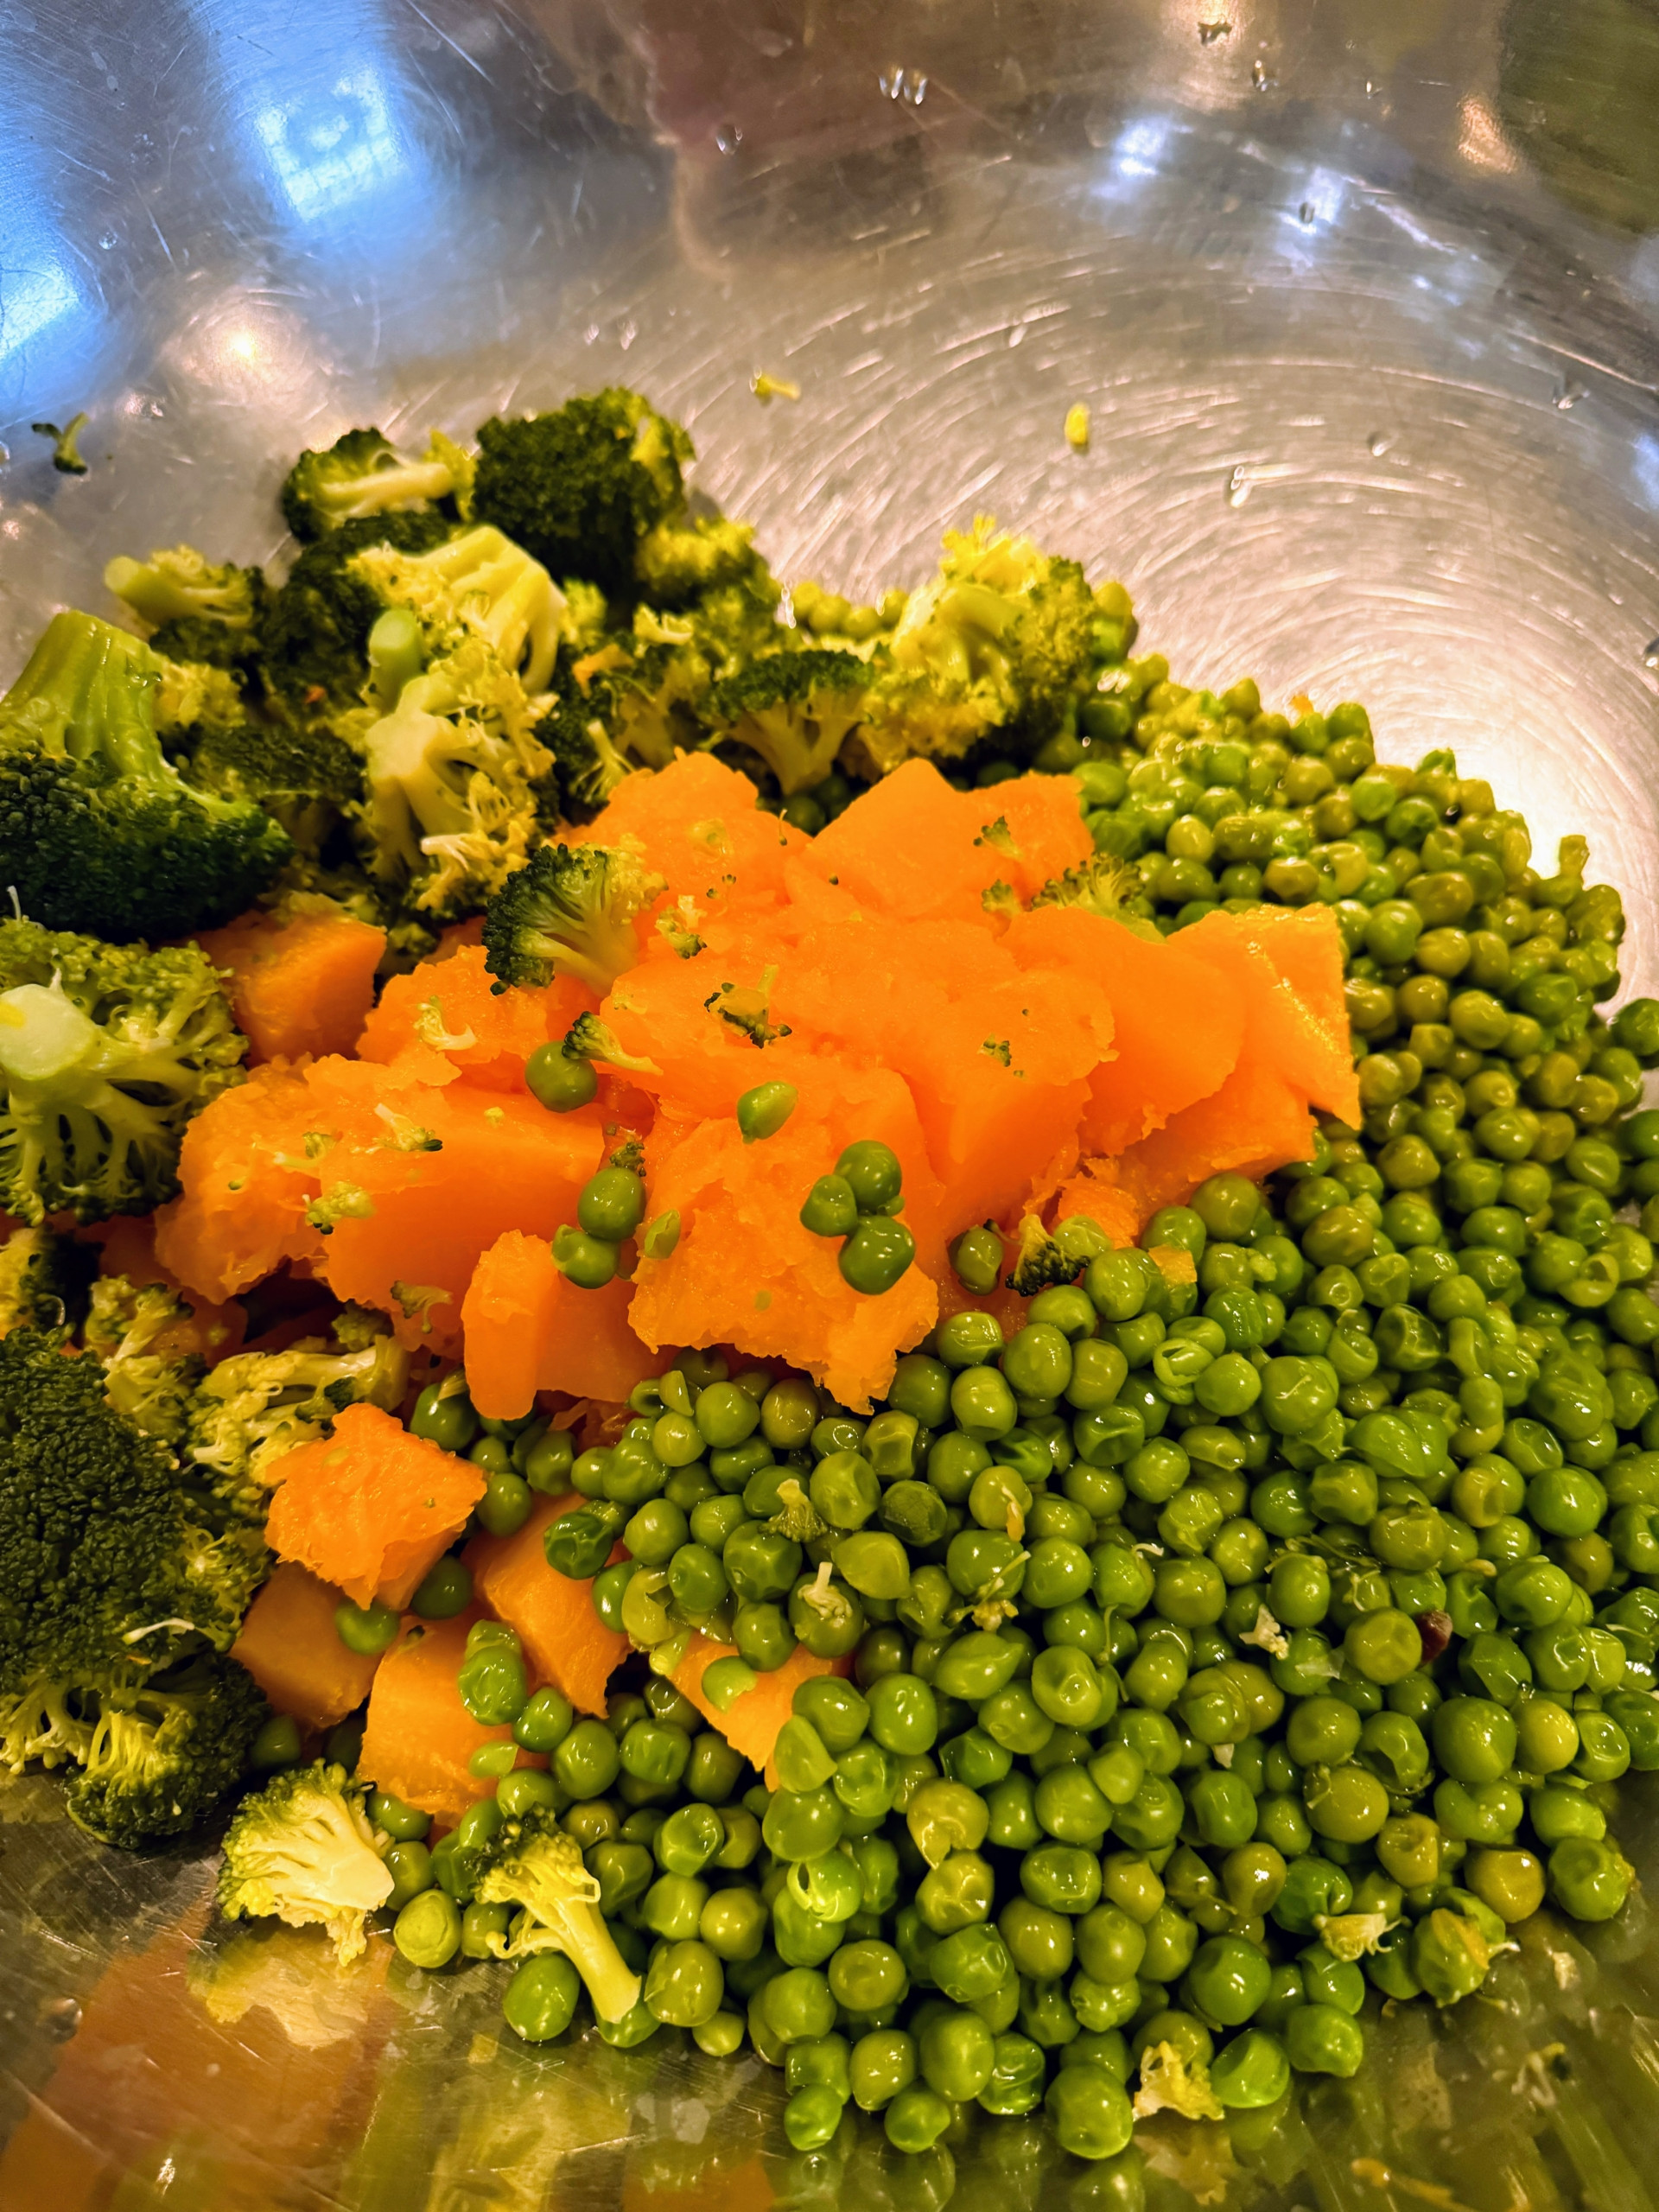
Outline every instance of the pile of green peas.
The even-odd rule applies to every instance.
[[[816,1179],[808,1193],[798,1217],[810,1234],[840,1240],[838,1267],[843,1280],[862,1295],[880,1295],[893,1287],[908,1270],[915,1257],[914,1239],[897,1215],[902,1209],[902,1166],[891,1148],[876,1140],[860,1140],[844,1147],[832,1172]]]
[[[604,2031],[620,2044],[682,2025],[709,2051],[753,2049],[786,2074],[785,2131],[798,2150],[827,2145],[855,2107],[906,2152],[936,2145],[969,2101],[992,2115],[1045,2113],[1065,2150],[1109,2159],[1130,2139],[1136,2082],[1198,2114],[1273,2107],[1297,2074],[1351,2076],[1363,2061],[1365,2015],[1386,2000],[1454,2004],[1482,1986],[1493,1954],[1541,1906],[1592,1923],[1619,1913],[1633,1878],[1610,1834],[1628,1773],[1659,1768],[1659,1310],[1649,1294],[1659,1217],[1659,1114],[1640,1109],[1643,1071],[1659,1058],[1659,1003],[1636,1000],[1609,1020],[1623,914],[1569,838],[1553,876],[1534,872],[1525,824],[1437,753],[1412,771],[1377,767],[1363,709],[1267,716],[1253,688],[1185,692],[1155,657],[1126,664],[1039,765],[1078,774],[1096,844],[1138,871],[1132,908],[1169,933],[1220,906],[1326,902],[1342,929],[1363,1115],[1357,1128],[1325,1120],[1309,1160],[1262,1188],[1224,1174],[1027,1304],[1012,1336],[990,1311],[960,1313],[899,1363],[887,1402],[867,1418],[832,1404],[807,1378],[694,1351],[639,1389],[616,1443],[563,1460],[552,1483],[589,1501],[547,1532],[550,1567],[592,1581],[595,1609],[667,1669],[694,1626],[739,1653],[704,1679],[717,1706],[797,1649],[851,1667],[798,1685],[767,1788],[659,1672],[617,1694],[603,1722],[543,1707],[499,1630],[466,1664],[547,1768],[513,1768],[430,1855],[448,1861],[408,1897],[467,1938],[467,1851],[532,1802],[581,1842],[618,1948],[645,1980],[638,2019]],[[578,2005],[573,1978],[518,1969],[508,2014],[521,2034],[560,2033]],[[984,1295],[1001,1264],[982,1236],[958,1250],[964,1282]],[[1149,1256],[1173,1246],[1193,1262],[1185,1282]]]

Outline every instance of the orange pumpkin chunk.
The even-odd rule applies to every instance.
[[[358,1771],[388,1794],[452,1824],[485,1789],[467,1765],[473,1754],[488,1745],[512,1743],[512,1727],[476,1723],[461,1702],[456,1683],[469,1629],[481,1615],[476,1607],[452,1619],[435,1623],[405,1620],[397,1639],[381,1658],[371,1691]]]
[[[369,1404],[346,1407],[336,1420],[333,1434],[301,1446],[274,1463],[278,1485],[268,1515],[267,1538],[280,1557],[297,1561],[365,1607],[375,1599],[400,1609],[462,1526],[486,1486],[482,1469],[407,1431],[394,1417]]]
[[[275,1058],[353,1052],[373,1001],[374,976],[386,944],[386,933],[325,902],[327,909],[283,915],[253,912],[216,931],[200,932],[196,940],[216,968],[231,970],[226,987],[238,1025],[250,1040],[251,1065]]]
[[[514,1420],[529,1412],[539,1390],[558,1390],[577,1396],[620,1402],[658,1363],[629,1324],[631,1284],[620,1278],[595,1292],[575,1287],[554,1267],[549,1241],[515,1230],[505,1232],[479,1259],[461,1310],[468,1382],[474,1403],[486,1416]]]
[[[338,1635],[334,1614],[345,1594],[295,1562],[282,1561],[254,1599],[230,1655],[248,1669],[276,1712],[291,1715],[312,1730],[327,1730],[357,1707],[368,1694],[379,1657],[351,1651]]]
[[[574,1491],[559,1499],[537,1499],[524,1525],[511,1537],[476,1536],[462,1555],[473,1574],[476,1596],[518,1634],[531,1678],[556,1687],[579,1712],[604,1714],[607,1681],[629,1649],[627,1636],[606,1627],[592,1606],[592,1580],[569,1579],[548,1565],[542,1543],[547,1528],[563,1515],[588,1503]]]

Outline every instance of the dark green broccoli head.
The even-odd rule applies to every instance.
[[[166,760],[156,732],[162,694],[181,689],[181,672],[130,635],[82,613],[54,615],[22,674],[0,702],[0,887],[12,887],[23,910],[50,928],[93,931],[110,938],[166,938],[219,924],[249,906],[289,858],[293,849],[280,826],[251,803],[194,791]],[[216,709],[223,685],[187,680],[196,710]]]
[[[261,670],[267,683],[308,715],[359,708],[369,675],[368,636],[385,608],[385,600],[353,563],[355,556],[371,547],[385,546],[406,554],[425,553],[449,536],[452,526],[440,512],[418,510],[346,522],[302,552],[283,584],[273,595],[258,632]]]
[[[640,540],[635,557],[634,577],[639,592],[652,607],[687,608],[709,592],[736,588],[775,608],[781,593],[753,543],[753,526],[715,515],[700,514],[660,523]]]
[[[266,1554],[258,1527],[203,1501],[181,1481],[167,1448],[142,1433],[106,1403],[104,1366],[94,1356],[65,1357],[62,1333],[20,1328],[0,1341],[0,1694],[13,1699],[35,1680],[86,1685],[145,1674],[207,1647],[227,1649],[266,1566]]]
[[[488,905],[484,928],[486,963],[499,993],[514,985],[543,988],[561,973],[575,976],[598,995],[607,994],[617,976],[635,965],[641,955],[632,918],[665,888],[663,879],[647,870],[627,851],[599,845],[544,844]]]
[[[277,710],[232,728],[206,733],[182,766],[194,786],[225,798],[251,799],[281,824],[299,853],[317,861],[348,810],[361,804],[365,791],[360,755],[323,721],[303,721]]]
[[[797,652],[775,652],[756,661],[715,686],[705,708],[707,718],[763,759],[786,798],[820,783],[833,766],[842,743],[862,715],[870,670],[858,656],[844,652],[810,649]]]
[[[635,564],[641,542],[661,522],[681,514],[684,503],[682,469],[694,455],[690,436],[634,392],[614,387],[593,395],[574,397],[560,409],[513,420],[496,417],[482,425],[474,499],[477,519],[494,524],[557,577],[582,576],[609,593],[631,594],[635,588]]]
[[[394,512],[431,510],[442,503],[452,517],[464,512],[470,497],[473,460],[442,434],[433,433],[426,454],[418,461],[403,457],[377,429],[350,429],[327,449],[303,451],[283,485],[280,498],[284,518],[296,537],[308,543],[348,524]]]
[[[618,712],[614,692],[607,678],[594,678],[584,688],[570,679],[567,666],[558,671],[550,708],[536,727],[535,735],[551,756],[559,798],[545,826],[553,827],[560,811],[571,821],[588,821],[606,804],[613,791],[635,766],[619,751],[609,728]]]
[[[194,1828],[245,1772],[254,1740],[270,1713],[262,1692],[238,1662],[206,1652],[160,1675],[107,1680],[79,1702],[98,1708],[82,1770],[71,1780],[66,1799],[71,1819],[104,1842],[129,1849]]]
[[[188,1122],[214,1095],[241,1080],[245,1039],[236,1031],[219,976],[194,944],[149,952],[10,919],[0,927],[0,1204],[19,1219],[35,1222],[64,1209],[89,1222],[123,1212],[146,1213],[176,1192],[179,1147]]]

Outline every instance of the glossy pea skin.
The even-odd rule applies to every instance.
[[[849,2056],[849,2068],[854,2102],[864,2112],[882,2111],[899,2093],[915,2082],[918,2061],[914,2039],[901,2029],[891,2028],[869,2031],[854,2043]]]
[[[427,1889],[403,1906],[393,1926],[393,1940],[399,1953],[413,1965],[435,1971],[448,1964],[461,1948],[461,1913],[454,1901],[440,1888]]]
[[[582,1986],[575,1967],[562,1954],[549,1952],[527,1958],[517,1967],[504,1994],[502,2010],[506,2023],[524,2042],[550,2041],[566,2031],[574,2017]]]
[[[1135,2126],[1130,2100],[1122,2085],[1101,2066],[1062,2067],[1050,2083],[1044,2100],[1046,2114],[1056,2140],[1063,2150],[1093,2162],[1115,2158],[1128,2146]]]

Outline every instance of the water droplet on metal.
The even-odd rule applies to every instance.
[[[1316,210],[1312,201],[1303,201],[1298,209],[1298,219],[1304,227],[1312,227],[1315,220]]]
[[[1252,60],[1251,70],[1251,81],[1254,89],[1259,92],[1276,88],[1277,79],[1269,73],[1261,58]]]
[[[1235,466],[1228,478],[1225,493],[1226,504],[1233,509],[1241,508],[1249,495],[1251,486],[1251,475],[1248,465],[1241,463]]]
[[[98,244],[100,249],[107,251],[112,250],[118,243],[118,233],[112,229],[106,229],[99,236]]]
[[[597,323],[589,323],[583,331],[583,343],[588,346],[594,345],[600,338],[600,327]]]
[[[1643,665],[1650,671],[1659,671],[1659,636],[1648,643],[1643,653]]]
[[[1368,441],[1368,450],[1373,458],[1381,459],[1392,449],[1394,440],[1390,435],[1381,432],[1372,433]]]
[[[631,319],[622,322],[618,333],[619,343],[622,350],[626,351],[631,347],[638,334],[638,325]]]
[[[715,133],[715,141],[717,149],[721,155],[729,156],[736,152],[743,142],[743,135],[740,126],[735,122],[728,122],[719,125]]]
[[[882,69],[878,75],[879,88],[887,98],[918,108],[925,99],[929,82],[926,73],[894,64]]]
[[[1369,79],[1365,80],[1364,90],[1365,97],[1370,99],[1375,96],[1376,87],[1374,80]]]
[[[1223,20],[1200,21],[1198,25],[1198,34],[1201,44],[1207,47],[1230,35],[1233,27],[1230,21]]]
[[[1023,341],[1027,333],[1027,326],[1022,322],[1011,326],[1007,336],[1007,345],[1010,349],[1017,348]]]
[[[1580,401],[1588,397],[1588,388],[1575,380],[1568,379],[1558,389],[1554,397],[1554,404],[1558,411],[1571,411]]]
[[[48,2002],[42,2009],[41,2015],[41,2026],[48,2037],[54,2040],[67,2042],[77,2033],[82,2021],[82,2008],[77,2000],[69,1996]]]

